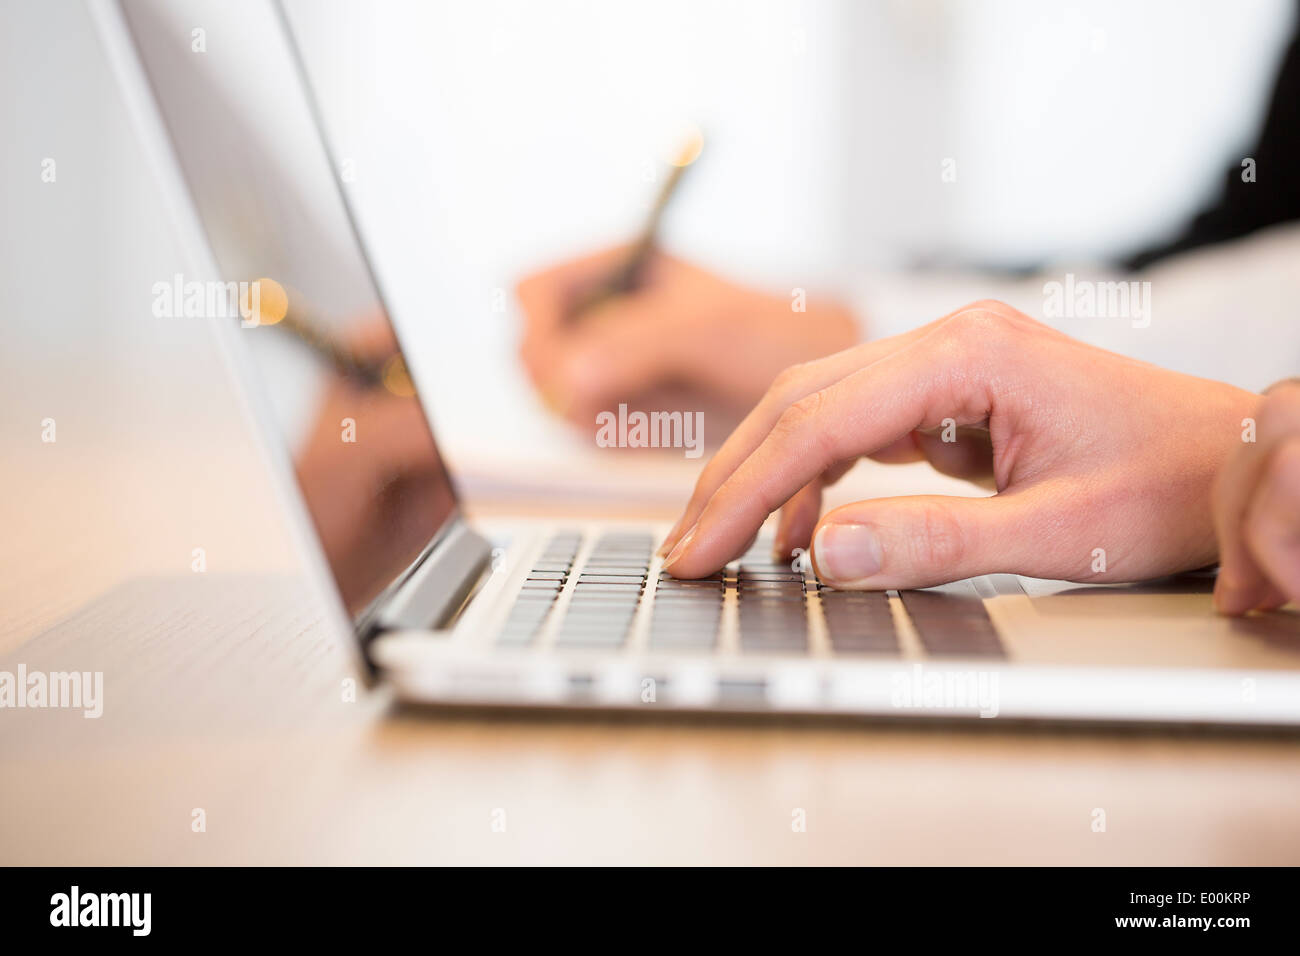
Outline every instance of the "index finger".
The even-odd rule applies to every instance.
[[[996,311],[1000,304],[989,302],[977,302],[959,309],[932,322],[896,336],[875,340],[790,369],[776,380],[760,402],[733,432],[703,470],[682,515],[666,537],[658,553],[664,555],[669,553],[698,519],[712,496],[732,474],[759,446],[789,407],[803,398],[840,380],[858,370],[910,346],[950,320],[967,312],[980,309]]]
[[[675,576],[690,578],[711,574],[737,555],[773,511],[814,478],[839,461],[872,453],[916,429],[937,424],[942,417],[953,416],[961,425],[984,420],[991,415],[991,401],[978,365],[972,368],[968,350],[942,347],[933,330],[902,348],[823,389],[811,393],[786,409],[751,454],[723,481],[704,506],[696,522],[670,554],[664,566]]]

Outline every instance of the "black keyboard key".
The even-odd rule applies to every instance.
[[[960,584],[946,589],[913,590],[900,592],[900,597],[926,651],[933,656],[961,656],[1006,657],[1005,650],[981,599],[972,587],[968,592]]]
[[[800,654],[808,651],[807,603],[802,578],[787,574],[789,568],[770,562],[742,562],[736,585],[739,615],[739,639],[742,650],[748,653]]]
[[[833,651],[839,654],[868,654],[897,655],[900,649],[887,594],[883,592],[856,592],[821,589],[820,598],[829,640]]]

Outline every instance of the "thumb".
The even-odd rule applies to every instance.
[[[1022,494],[1005,494],[989,497],[911,496],[860,501],[832,510],[821,520],[814,535],[811,555],[819,580],[835,588],[873,590],[925,587],[988,573],[1009,572],[1028,573],[1029,566],[1044,558],[1043,543],[1030,529],[1045,524],[1033,514],[1029,498]]]

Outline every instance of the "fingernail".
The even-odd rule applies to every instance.
[[[656,555],[660,557],[665,557],[670,551],[670,545],[675,541],[681,526],[685,519],[684,514],[672,527],[665,537],[663,541],[656,551]]]
[[[818,531],[813,546],[813,557],[820,577],[829,584],[851,584],[876,575],[882,568],[882,554],[880,544],[873,530],[866,525],[849,523],[845,524],[823,524]]]
[[[697,530],[698,524],[692,526],[685,535],[670,552],[665,560],[664,565],[665,569],[671,569],[672,565],[681,557],[689,546]]]

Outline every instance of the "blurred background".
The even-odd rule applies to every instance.
[[[350,188],[395,311],[413,339],[427,332],[431,398],[443,441],[492,455],[502,434],[542,456],[591,444],[518,411],[534,405],[514,355],[520,320],[511,294],[504,313],[492,307],[522,274],[632,236],[685,129],[696,124],[707,141],[663,224],[666,248],[740,282],[775,290],[854,290],[864,273],[924,264],[1016,266],[1118,257],[1173,233],[1213,192],[1256,135],[1296,8],[1289,0],[1100,2],[783,0],[639,3],[527,2],[354,4],[330,0],[287,5],[339,155],[356,163]],[[445,414],[468,389],[481,390],[491,431]],[[894,331],[923,316],[872,314],[876,332]],[[941,163],[956,162],[956,182],[941,180]]]
[[[1016,270],[1099,267],[1172,234],[1213,194],[1256,137],[1297,6],[1288,0],[1093,0],[992,0],[975,5],[951,0],[665,0],[655,3],[288,0],[286,4],[352,201],[445,451],[470,484],[499,482],[504,472],[565,476],[606,463],[587,432],[564,424],[539,401],[518,360],[521,315],[513,289],[520,277],[636,233],[686,129],[702,129],[706,144],[663,221],[662,247],[733,280],[786,296],[795,288],[839,297],[855,311],[863,335],[896,331],[981,295],[1002,296],[1035,316],[1042,312],[1042,278],[1017,285]],[[164,536],[166,549],[192,539],[219,541],[243,533],[213,514],[212,501],[235,495],[242,514],[270,507],[253,464],[234,490],[204,459],[238,460],[250,447],[235,399],[202,324],[153,318],[151,285],[183,269],[165,210],[82,1],[0,1],[0,311],[5,479],[38,497],[8,496],[10,527],[31,526],[34,500],[57,500],[74,541],[87,508],[120,523],[115,532]],[[1209,276],[1167,283],[1161,313],[1173,317],[1189,302],[1218,316],[1210,325],[1166,323],[1115,347],[1257,388],[1295,369],[1300,349],[1262,340],[1246,359],[1225,363],[1217,341],[1293,318],[1293,297],[1274,282],[1243,306],[1239,260]],[[59,499],[57,472],[34,466],[40,456],[78,456],[101,473],[99,501]],[[170,520],[140,526],[131,505],[149,506],[159,485],[187,489]],[[60,446],[44,447],[35,439],[46,416],[59,421]],[[6,586],[20,590],[40,558],[27,553]],[[252,563],[278,564],[287,551],[266,546]],[[678,497],[690,477],[658,486],[665,499]],[[201,439],[191,454],[171,441],[179,435]],[[1276,280],[1276,253],[1257,268]],[[45,160],[56,161],[57,179],[42,179]]]

